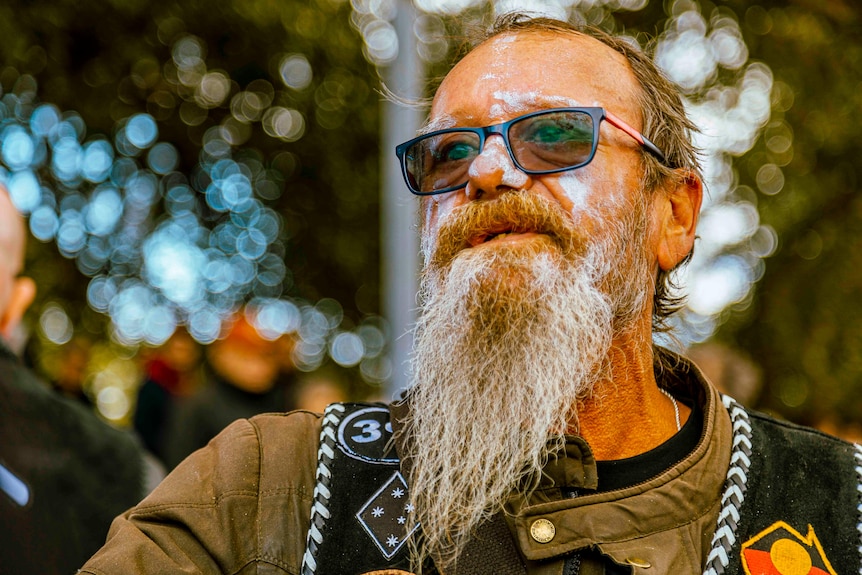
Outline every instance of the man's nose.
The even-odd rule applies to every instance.
[[[530,176],[519,169],[513,162],[507,150],[502,137],[495,134],[486,139],[482,152],[473,161],[469,169],[466,191],[469,200],[490,199],[508,191],[523,189],[529,187],[531,180]]]

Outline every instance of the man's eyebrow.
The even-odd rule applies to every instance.
[[[498,91],[492,94],[497,102],[495,105],[497,113],[516,114],[521,114],[542,109],[582,107],[584,104],[573,98],[562,96],[551,95],[534,92],[520,92]]]
[[[456,120],[450,115],[442,115],[433,119],[429,119],[424,126],[423,126],[417,131],[417,135],[424,135],[439,130],[450,128],[456,126],[457,124]]]

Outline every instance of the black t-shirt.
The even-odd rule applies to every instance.
[[[660,445],[645,453],[625,459],[596,462],[598,479],[598,491],[609,491],[629,487],[649,480],[659,475],[683,459],[694,450],[701,436],[703,428],[703,414],[698,407],[694,405],[688,419],[679,432]]]

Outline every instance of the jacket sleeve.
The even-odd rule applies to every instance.
[[[309,521],[320,427],[319,416],[304,411],[290,414],[271,414],[234,422],[203,448],[190,455],[142,502],[113,521],[105,546],[87,562],[80,573],[96,575],[159,573],[203,574],[289,573],[294,575],[299,572]]]

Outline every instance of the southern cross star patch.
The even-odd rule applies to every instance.
[[[782,521],[778,521],[742,545],[742,563],[746,575],[837,575],[828,560],[812,526],[808,525],[808,535],[804,536]]]
[[[392,476],[365,504],[356,515],[360,523],[382,553],[387,559],[391,559],[420,524],[415,519],[412,506],[409,502],[408,489],[406,482],[400,472],[396,471]]]

